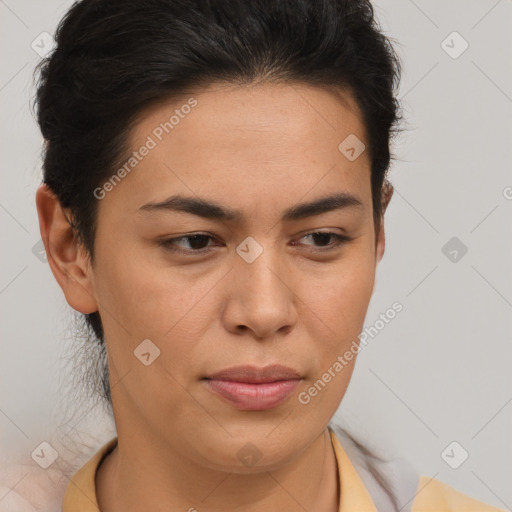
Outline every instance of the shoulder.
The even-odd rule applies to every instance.
[[[378,451],[367,447],[338,425],[332,424],[330,426],[352,463],[373,501],[377,510],[408,512],[505,512],[505,510],[479,501],[461,492],[441,481],[427,476],[419,475],[415,468],[408,460],[401,458],[388,458]]]
[[[418,488],[418,474],[415,468],[406,459],[400,458],[389,459],[380,457],[376,451],[369,449],[344,429],[334,423],[330,426],[357,473],[362,483],[368,492],[377,510],[411,512],[411,500]]]
[[[473,498],[459,491],[439,480],[422,475],[419,478],[418,487],[415,499],[412,506],[411,512],[430,512],[434,510],[437,512],[504,512],[504,510],[484,503]]]

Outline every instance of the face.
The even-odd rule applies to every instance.
[[[241,472],[250,470],[241,463],[240,449],[250,441],[261,455],[258,469],[278,467],[306,448],[324,430],[342,400],[352,374],[355,358],[339,360],[358,340],[373,290],[376,266],[384,249],[383,230],[376,239],[373,220],[369,151],[364,151],[354,160],[337,148],[351,133],[367,145],[361,116],[352,95],[303,85],[238,86],[216,84],[146,111],[131,134],[130,147],[138,154],[110,184],[95,192],[99,198],[94,267],[84,263],[80,287],[89,291],[83,295],[75,281],[62,286],[71,305],[82,312],[100,311],[108,352],[112,396],[118,435],[133,439],[150,439],[203,466]],[[300,378],[277,385],[228,385],[205,379],[222,370],[242,365],[261,368],[277,364],[293,369]],[[319,202],[316,208],[299,205]]]

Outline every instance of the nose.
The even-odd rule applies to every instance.
[[[234,268],[230,275],[230,283],[226,306],[223,312],[223,319],[226,328],[231,332],[238,334],[250,331],[253,337],[262,340],[289,333],[298,320],[297,305],[298,297],[294,288],[292,274],[279,252],[270,248],[264,250],[255,260],[249,263],[242,257],[236,257]]]

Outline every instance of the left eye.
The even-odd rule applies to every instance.
[[[324,250],[331,250],[336,248],[343,244],[353,239],[345,235],[341,235],[337,233],[331,232],[315,232],[306,235],[302,238],[312,237],[311,238],[316,241],[320,241],[322,243],[330,238],[334,238],[336,241],[330,244],[323,245],[318,249],[326,251]]]
[[[201,253],[211,252],[212,248],[208,248],[207,243],[215,238],[210,235],[204,234],[195,234],[174,238],[162,240],[158,243],[166,249],[175,252],[202,254]],[[319,251],[326,251],[335,249],[341,245],[353,239],[347,236],[332,232],[313,232],[302,237],[301,239],[309,237],[316,242],[320,243]],[[189,248],[187,249],[181,249],[176,247],[180,241],[187,241]],[[332,238],[336,241],[329,244],[330,243],[323,243]]]

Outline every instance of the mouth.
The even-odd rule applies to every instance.
[[[279,406],[289,399],[298,385],[303,379],[298,372],[290,368],[279,365],[272,365],[260,369],[252,366],[244,366],[229,368],[202,379],[208,389],[218,396],[222,397],[226,401],[233,406],[241,410],[266,410]]]

